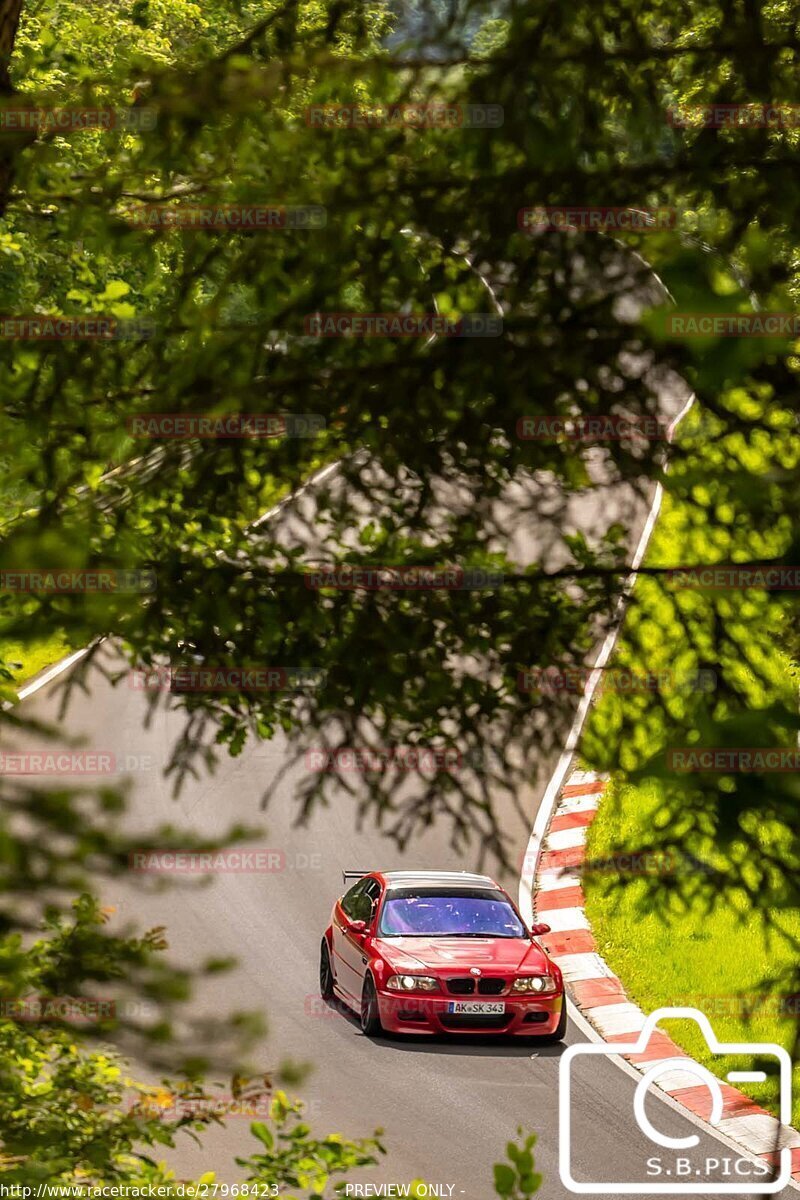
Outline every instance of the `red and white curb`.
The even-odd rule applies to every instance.
[[[635,1042],[647,1019],[643,1010],[629,1000],[623,985],[599,954],[587,917],[580,871],[586,857],[586,838],[606,785],[606,778],[592,772],[573,770],[562,788],[537,856],[534,885],[535,920],[549,923],[552,932],[540,939],[564,975],[570,999],[607,1044]],[[800,1131],[784,1125],[736,1088],[721,1082],[724,1106],[721,1120],[712,1127],[749,1154],[773,1164],[777,1163],[776,1147],[791,1149],[792,1178],[800,1181]],[[698,1083],[696,1075],[677,1069],[663,1072],[653,1083],[695,1117],[707,1122],[711,1113],[712,1096],[708,1087]],[[620,1056],[642,1074],[668,1058],[692,1059],[665,1034],[657,1030],[644,1052]]]

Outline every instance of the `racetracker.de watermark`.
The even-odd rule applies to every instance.
[[[784,1017],[800,1017],[800,993],[778,993],[770,994],[762,993],[757,994],[697,994],[675,995],[668,1003],[676,1005],[690,1005],[701,1010],[709,1017],[722,1016],[734,1016],[746,1018],[761,1015]]]
[[[306,1016],[316,1020],[339,1020],[343,1017],[352,1017],[352,1012],[345,1003],[336,997],[327,1001],[318,994],[310,993],[304,997],[304,1012]],[[419,1016],[435,1016],[441,1013],[441,994],[439,994],[439,1003],[435,1000],[416,993],[412,995],[398,993],[392,999],[392,1007],[395,1011],[404,1008]]]
[[[464,756],[455,748],[437,747],[396,746],[392,747],[339,747],[332,750],[325,748],[311,748],[305,752],[305,766],[310,772],[381,774],[395,771],[406,772],[411,771],[434,774],[445,772],[452,774],[461,770],[465,765]]]
[[[155,323],[147,318],[121,319],[107,315],[69,316],[38,314],[0,316],[0,338],[8,340],[79,341],[104,341],[145,340],[153,337],[156,329]]]
[[[271,1114],[271,1097],[266,1093],[253,1097],[234,1096],[226,1093],[209,1096],[186,1096],[178,1094],[162,1093],[151,1096],[143,1096],[130,1102],[128,1112],[138,1115],[170,1121],[185,1119],[206,1120],[216,1118],[245,1117],[251,1120],[255,1118],[267,1119]]]
[[[676,228],[678,221],[677,209],[673,207],[648,207],[580,205],[536,206],[521,208],[518,213],[518,228],[526,232],[555,231],[619,232],[623,231],[652,232]]]
[[[732,591],[756,588],[772,591],[791,591],[800,589],[800,567],[765,564],[730,565],[722,564],[710,566],[677,568],[666,571],[664,577],[670,589],[713,590]]]
[[[0,753],[0,775],[16,776],[119,775],[155,769],[153,755],[128,752],[122,755],[106,750],[78,751],[34,750],[33,751],[5,752]]]
[[[17,131],[70,132],[93,129],[102,130],[146,131],[155,129],[158,115],[156,109],[143,107],[102,108],[80,107],[71,108],[67,107],[54,108],[11,105],[0,109],[0,129]]]
[[[454,104],[435,102],[384,104],[319,104],[306,106],[304,123],[311,128],[330,130],[342,129],[409,128],[421,130],[463,128],[498,128],[504,124],[504,111],[502,106],[495,104]]]
[[[666,764],[668,769],[680,773],[698,772],[759,774],[764,773],[793,773],[800,770],[800,747],[757,747],[741,748],[719,747],[690,747],[669,748],[666,753]]]
[[[598,693],[609,692],[624,694],[650,693],[661,694],[696,692],[708,693],[715,689],[717,680],[716,672],[705,669],[681,672],[670,669],[648,671],[626,668],[606,668],[599,670],[588,667],[561,667],[550,666],[531,668],[519,671],[517,685],[520,692],[552,696],[568,693],[581,696],[595,673],[598,679]]]
[[[64,1021],[72,1023],[94,1024],[104,1020],[112,1020],[116,1014],[116,1002],[109,998],[62,996],[28,996],[24,997],[0,999],[0,1019],[32,1023],[58,1021]]]
[[[797,337],[800,333],[800,315],[785,312],[725,313],[680,312],[668,314],[665,321],[665,331],[668,336],[679,337]]]
[[[324,1000],[318,993],[306,993],[304,1000],[304,1014],[315,1019],[332,1020],[338,1019],[343,1015],[348,1015],[350,1011],[344,1003],[335,998],[329,1001]]]
[[[125,218],[133,226],[149,228],[228,229],[249,231],[318,229],[327,226],[327,210],[321,205],[304,205],[286,206],[244,203],[236,203],[189,205],[148,204],[126,211]]]
[[[669,425],[655,417],[647,415],[626,416],[619,414],[598,414],[583,416],[532,415],[519,418],[516,427],[516,433],[519,440],[566,440],[580,442],[617,441],[667,441]]]
[[[152,593],[156,587],[156,573],[148,569],[110,569],[74,570],[59,568],[41,568],[37,569],[0,569],[0,591],[30,594],[50,593],[61,594],[71,594]]]
[[[541,879],[559,878],[565,875],[575,876],[578,881],[597,876],[618,875],[628,877],[672,877],[708,874],[708,867],[690,855],[669,850],[618,852],[602,858],[585,859],[580,862],[566,866],[546,867],[541,871]],[[539,862],[539,853],[537,849],[529,849],[522,855],[521,864],[522,870],[535,871]]]
[[[436,313],[397,313],[317,312],[306,316],[304,320],[305,334],[315,337],[385,337],[389,338],[442,336],[456,338],[479,337],[500,337],[503,331],[503,317],[493,313],[468,314],[458,318],[449,317]]]
[[[253,850],[237,850],[233,849],[210,851],[141,849],[132,851],[129,855],[129,867],[134,873],[151,874],[184,874],[255,873],[266,874],[287,870],[287,856],[284,850],[275,848],[260,848]]]
[[[666,113],[668,124],[677,128],[745,129],[752,128],[783,129],[794,129],[800,127],[800,105],[788,103],[773,102],[769,103],[717,103],[711,104],[691,103],[669,108]]]
[[[126,421],[126,428],[133,437],[153,439],[257,439],[312,438],[327,428],[323,415],[310,413],[296,414],[235,413],[207,414],[147,412],[129,416]]]
[[[358,565],[340,564],[316,568],[303,574],[305,586],[311,590],[329,589],[349,591],[361,590],[376,591],[476,590],[497,588],[503,584],[504,575],[500,573],[481,568],[433,567],[415,565],[401,566]]]
[[[318,688],[324,685],[328,672],[324,669],[295,667],[251,666],[174,666],[139,668],[129,673],[129,684],[136,691],[172,691],[201,693],[299,691]]]

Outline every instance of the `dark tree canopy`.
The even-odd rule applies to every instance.
[[[532,696],[518,687],[521,670],[590,665],[599,635],[614,621],[632,550],[633,500],[662,482],[682,559],[648,558],[629,610],[632,654],[644,670],[658,659],[659,636],[680,647],[681,671],[714,670],[716,688],[620,701],[607,724],[591,726],[583,751],[599,766],[668,780],[671,810],[714,825],[723,848],[774,835],[781,849],[756,887],[732,857],[728,874],[703,877],[717,891],[746,886],[768,901],[797,904],[797,780],[791,775],[744,776],[721,788],[717,776],[670,774],[665,755],[671,745],[792,745],[798,730],[796,697],[770,671],[772,647],[792,648],[792,592],[675,590],[669,568],[735,561],[798,566],[797,359],[793,337],[685,337],[668,332],[668,313],[790,312],[797,301],[798,131],[790,126],[715,128],[690,113],[685,126],[666,115],[686,105],[797,103],[797,11],[787,3],[416,3],[399,15],[379,2],[210,4],[192,21],[178,3],[155,14],[146,3],[92,12],[62,0],[23,13],[13,50],[6,114],[19,107],[126,109],[139,129],[0,131],[2,313],[145,322],[104,340],[0,338],[0,441],[6,502],[0,535],[0,571],[112,568],[155,572],[152,592],[108,595],[0,594],[2,637],[18,643],[62,628],[76,647],[105,634],[117,639],[132,666],[164,666],[184,640],[214,666],[277,665],[322,671],[321,686],[295,692],[192,693],[172,768],[177,783],[213,753],[285,730],[296,746],[448,746],[469,764],[403,789],[392,772],[359,778],[357,811],[402,841],[433,819],[449,821],[455,839],[505,852],[494,806],[564,741],[575,699]],[[147,414],[314,414],[325,423],[316,437],[147,439],[132,435],[132,419]],[[316,313],[503,315],[497,336],[315,337],[308,322]],[[486,587],[398,591],[309,587],[305,572],[315,565],[453,567],[502,577]],[[630,231],[521,229],[520,209],[580,205],[675,212],[675,219]],[[315,209],[314,226],[191,228],[186,212],[246,205]],[[357,127],[319,128],[319,106],[443,105],[460,115],[452,126],[374,117]],[[520,436],[521,421],[609,418],[659,430],[617,439]],[[5,782],[3,799],[33,816],[35,841],[70,822],[72,799],[59,793],[48,805]],[[72,889],[91,850],[121,870],[124,846],[77,844],[68,874],[55,859],[46,866],[63,895]],[[272,521],[252,522],[324,464],[339,469]],[[4,859],[4,922],[15,926],[21,834]],[[296,798],[302,815],[342,780],[321,771]],[[663,429],[692,391],[697,399],[668,457]],[[604,519],[590,535],[576,530],[572,505],[589,498]],[[0,3],[0,51],[7,52],[15,5]],[[501,125],[464,127],[464,113],[503,112]],[[21,714],[2,714],[9,739]],[[82,677],[101,668],[90,654]]]

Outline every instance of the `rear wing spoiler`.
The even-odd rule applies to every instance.
[[[367,871],[342,870],[342,874],[343,883],[346,887],[350,881],[356,881],[371,873]]]

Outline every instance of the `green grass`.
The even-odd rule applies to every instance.
[[[14,691],[44,668],[53,664],[76,648],[69,641],[62,631],[54,631],[51,636],[27,642],[4,640],[0,637],[0,660],[13,672],[13,686]]]
[[[720,1041],[776,1042],[791,1051],[800,1013],[775,978],[791,970],[797,958],[796,940],[800,940],[800,911],[785,911],[775,919],[785,933],[767,931],[763,915],[742,904],[737,906],[721,901],[709,913],[700,898],[689,906],[654,906],[648,894],[648,879],[634,880],[621,892],[615,876],[597,875],[587,880],[587,913],[601,954],[622,981],[631,999],[648,1012],[665,1005],[694,1007],[707,1015]],[[616,782],[609,787],[588,837],[588,857],[605,859],[622,846],[637,848],[648,836],[662,799],[657,783],[636,787]],[[720,1073],[719,1061],[711,1055],[695,1024],[681,1021],[660,1026],[687,1052],[715,1073]],[[739,1085],[759,1103],[777,1113],[777,1094],[771,1079],[764,1084]],[[794,1124],[800,1123],[800,1097],[796,1095],[793,1113]],[[752,1062],[744,1058],[735,1062],[736,1069],[752,1069]]]
[[[675,688],[663,695],[647,690],[631,696],[607,688],[593,709],[580,750],[587,765],[611,773],[612,780],[588,836],[588,857],[602,859],[647,848],[676,846],[727,877],[724,890],[708,874],[685,866],[674,875],[627,877],[597,871],[585,878],[587,912],[599,949],[630,995],[645,1011],[678,1004],[704,1010],[720,1040],[776,1042],[792,1050],[800,1016],[792,999],[800,956],[800,914],[780,873],[762,870],[761,851],[767,847],[791,869],[794,833],[777,819],[764,817],[765,778],[720,775],[704,781],[669,771],[665,751],[727,730],[727,745],[762,745],[774,735],[776,745],[793,745],[796,739],[797,669],[788,652],[794,613],[783,599],[753,590],[715,594],[671,590],[661,579],[640,577],[611,666],[637,672],[717,670],[719,687],[704,695]],[[691,452],[676,464],[674,493],[667,495],[645,560],[649,566],[679,566],[694,562],[758,561],[784,550],[793,535],[782,525],[753,528],[726,477],[733,461],[762,482],[776,463],[795,470],[798,446],[778,438],[747,439],[740,431],[723,440],[705,435],[695,410],[682,428],[681,443]],[[714,1071],[715,1063],[694,1023],[670,1023],[668,1033],[689,1053]],[[800,801],[797,779],[786,775],[768,781],[783,808],[773,808],[790,824]],[[777,1113],[777,1090],[771,1080],[742,1088],[758,1102]],[[794,1122],[800,1122],[800,1093],[794,1107]]]

